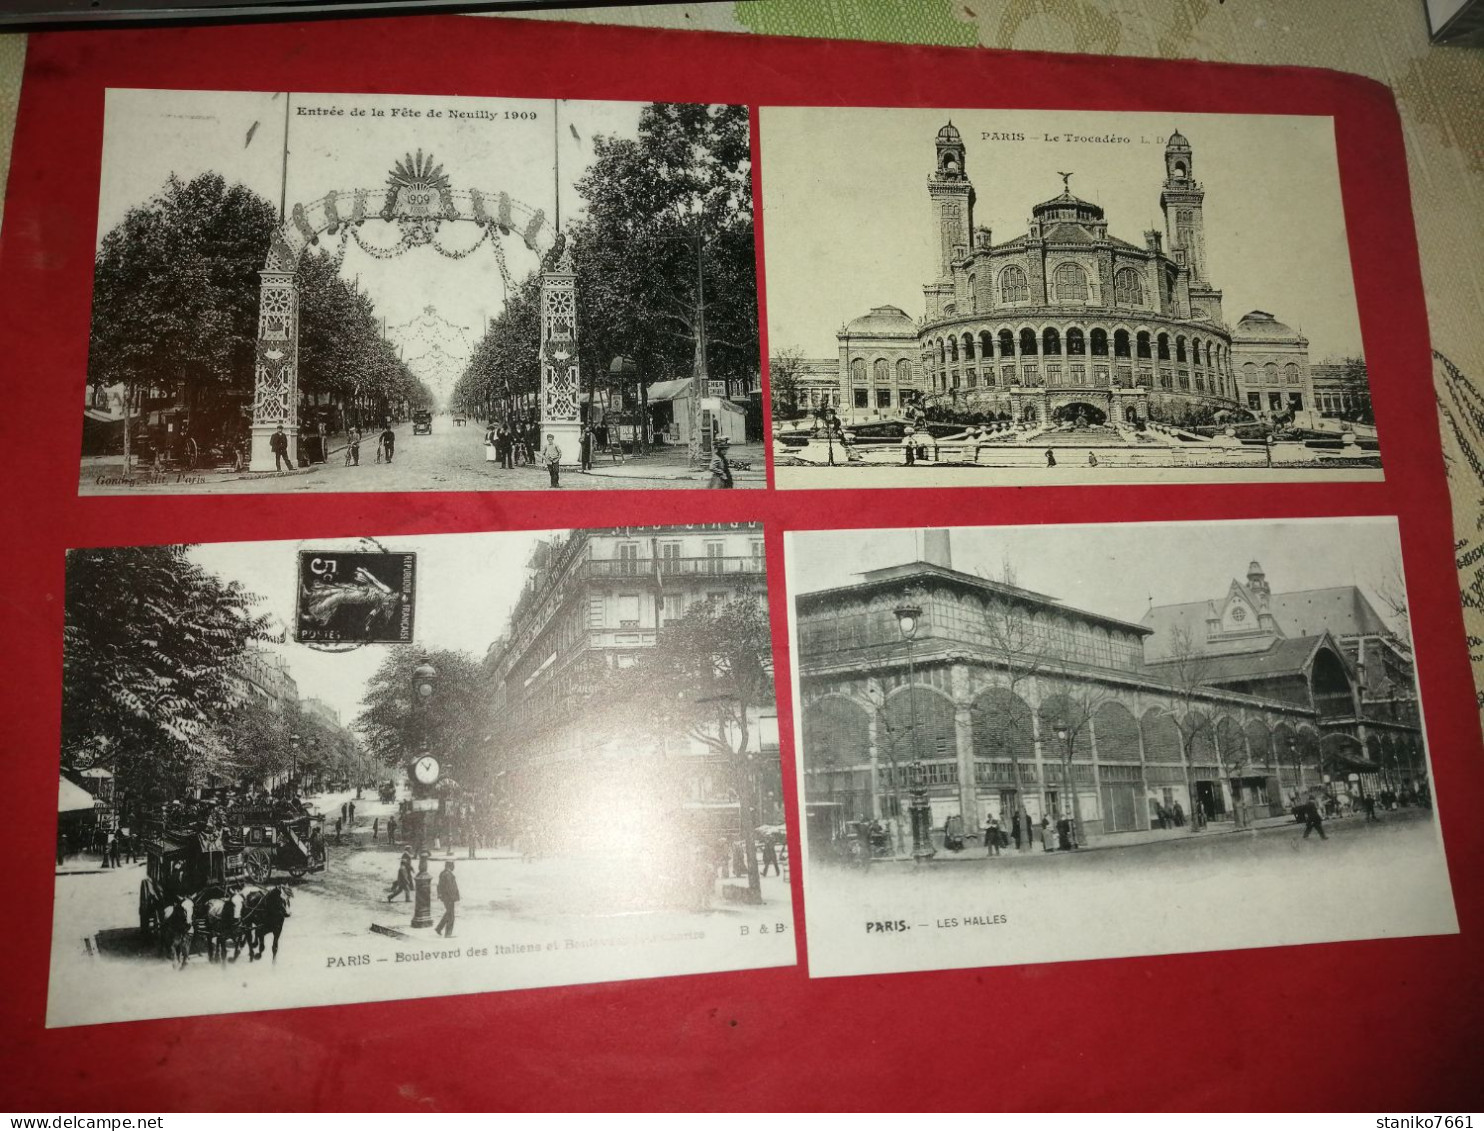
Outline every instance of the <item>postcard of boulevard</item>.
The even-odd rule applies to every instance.
[[[107,91],[96,249],[79,489],[82,494],[657,489],[765,486],[749,118],[746,106],[411,96],[114,89]]]
[[[786,539],[810,974],[826,976],[1230,949],[1458,931],[1433,795],[1394,519],[1363,518],[1301,521],[800,532]]]
[[[773,455],[781,488],[1380,479],[1382,472],[1343,215],[1332,118],[1046,111],[766,107],[759,111]]]
[[[734,523],[393,538],[82,549],[68,553],[63,715],[49,1026],[319,1005],[789,965],[796,962],[761,527]]]

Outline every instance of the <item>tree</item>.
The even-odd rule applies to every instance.
[[[1033,607],[1020,597],[1016,569],[1007,556],[1002,562],[998,577],[986,578],[1002,589],[1000,594],[987,604],[982,626],[984,645],[1001,677],[1003,687],[1012,696],[1023,699],[1023,694],[1054,659],[1044,627],[1036,622]],[[976,733],[983,735],[990,750],[1010,758],[1020,816],[1029,836],[1029,814],[1025,807],[1018,753],[1032,737],[1024,732],[1029,718],[992,716],[976,702],[973,712]]]
[[[1080,741],[1089,736],[1094,716],[1106,704],[1117,698],[1094,684],[1078,681],[1065,684],[1042,704],[1041,713],[1043,744],[1049,729],[1058,741],[1057,755],[1063,767],[1063,781],[1072,798],[1072,815],[1076,844],[1085,845],[1085,829],[1080,802],[1080,791],[1074,773],[1074,756]]]
[[[628,742],[650,742],[662,748],[678,738],[697,743],[715,754],[728,769],[733,793],[738,799],[742,838],[752,897],[760,900],[760,882],[755,851],[753,801],[757,770],[751,745],[751,714],[775,703],[770,625],[764,603],[755,596],[744,594],[727,601],[713,599],[691,607],[682,618],[665,624],[654,647],[639,654],[633,667],[612,672],[596,692],[589,713],[601,729]]]
[[[772,415],[775,419],[792,420],[803,414],[800,403],[803,369],[803,352],[795,348],[782,350],[769,361],[769,377]]]
[[[211,392],[246,391],[252,379],[258,315],[259,272],[277,219],[272,204],[240,185],[228,186],[220,174],[206,173],[187,183],[172,175],[159,195],[131,210],[103,239],[95,259],[88,379],[93,386],[124,386],[125,452],[127,460],[130,420],[138,393],[153,387],[179,388],[189,408]]]
[[[480,777],[487,771],[473,756],[479,723],[485,716],[481,668],[476,660],[464,653],[450,650],[419,651],[401,647],[391,648],[366,687],[361,709],[352,726],[361,736],[368,754],[386,767],[407,766],[425,749],[439,759],[443,775],[466,785],[468,779]],[[414,669],[425,663],[431,664],[437,674],[431,682],[433,690],[425,703],[414,704]]]
[[[1167,659],[1160,664],[1159,673],[1167,681],[1171,704],[1162,710],[1175,726],[1178,734],[1187,795],[1191,805],[1190,830],[1195,833],[1203,821],[1194,786],[1193,754],[1196,744],[1204,739],[1215,753],[1224,776],[1223,753],[1214,739],[1214,721],[1205,708],[1211,690],[1209,682],[1210,658],[1195,641],[1188,626],[1179,623],[1172,629]]]
[[[190,560],[188,545],[72,550],[66,564],[62,742],[64,767],[103,764],[114,771],[117,787],[136,799],[157,788],[171,795],[231,766],[230,752],[220,726],[240,694],[240,664],[250,641],[272,639],[265,618],[252,612],[257,599],[236,582],[223,581]]]
[[[577,187],[587,203],[585,218],[571,229],[577,284],[580,356],[587,374],[605,372],[613,356],[631,357],[644,381],[687,376],[699,370],[717,378],[750,378],[758,366],[755,248],[753,234],[749,121],[745,106],[654,103],[642,110],[637,139],[594,138],[595,160]]]

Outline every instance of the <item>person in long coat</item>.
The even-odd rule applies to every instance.
[[[727,455],[730,442],[723,437],[716,440],[709,466],[710,477],[707,484],[708,489],[729,489],[733,487],[733,477]]]
[[[454,873],[455,866],[453,860],[447,860],[437,882],[437,897],[444,907],[444,914],[435,928],[435,932],[447,938],[452,938],[454,929],[456,906],[460,898],[460,893]]]
[[[398,893],[404,894],[404,902],[410,902],[414,888],[414,879],[410,852],[402,852],[397,875],[387,899],[388,903],[393,901]]]

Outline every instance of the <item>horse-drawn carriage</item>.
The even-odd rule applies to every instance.
[[[139,920],[141,933],[157,939],[159,950],[183,968],[199,941],[212,961],[224,958],[230,945],[235,959],[246,942],[251,960],[261,956],[268,934],[272,934],[275,958],[284,920],[288,917],[292,891],[284,884],[266,887],[278,866],[295,876],[325,869],[322,817],[303,815],[291,819],[226,825],[221,817],[183,829],[167,827],[145,838],[146,874],[140,885]]]

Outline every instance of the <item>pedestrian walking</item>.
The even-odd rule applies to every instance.
[[[580,451],[580,467],[582,471],[589,471],[592,466],[592,456],[594,440],[594,432],[590,425],[584,427],[581,434]]]
[[[460,894],[454,872],[454,862],[448,859],[445,863],[443,872],[439,876],[437,886],[437,897],[444,907],[444,913],[434,932],[448,938],[454,937],[454,930],[456,905],[460,898]]]
[[[556,442],[553,434],[548,434],[546,445],[540,453],[542,461],[548,470],[551,488],[559,488],[559,477],[562,452]]]
[[[373,842],[378,841],[379,834],[380,818],[378,817],[373,818]]]
[[[387,824],[389,843],[396,845],[397,822],[395,816],[389,816]]]
[[[410,853],[404,851],[401,855],[398,871],[386,901],[392,902],[398,894],[404,894],[404,902],[411,901],[414,885],[411,857]]]
[[[904,454],[904,466],[914,466],[916,461],[916,448],[913,436],[913,430],[909,427],[905,432],[904,436],[901,442]]]
[[[348,824],[352,829],[355,825],[356,807],[353,800],[348,803]]]
[[[1307,839],[1311,831],[1318,831],[1321,840],[1328,840],[1323,827],[1323,822],[1318,803],[1312,799],[1304,807],[1304,817],[1305,823],[1303,835],[1303,839]]]
[[[115,834],[109,831],[106,836],[102,848],[102,853],[101,866],[105,869],[110,868]]]
[[[114,869],[121,869],[121,837],[115,834],[110,835],[109,849],[111,864]]]
[[[1040,821],[1041,839],[1044,852],[1048,852],[1052,851],[1052,830],[1049,817],[1044,814]]]
[[[378,452],[378,462],[381,462],[383,456],[387,464],[393,463],[396,436],[389,422],[380,434]]]
[[[1093,467],[1098,467],[1099,462],[1095,453],[1089,450],[1088,457],[1088,466]]]
[[[1057,462],[1053,450],[1048,447],[1045,451],[1046,465],[1048,468],[1055,467]]]
[[[773,870],[775,875],[781,875],[781,871],[777,852],[772,839],[764,839],[762,861],[762,875],[767,876],[770,866]]]
[[[1177,799],[1173,806],[1173,812],[1175,827],[1179,828],[1185,826],[1185,814],[1182,805]]]
[[[288,438],[281,424],[270,437],[270,448],[275,458],[275,471],[284,470],[285,464],[290,472],[295,470],[294,465],[289,456]]]
[[[348,810],[348,802],[342,802],[340,809],[340,814],[342,822],[347,818]]]
[[[1058,818],[1056,826],[1058,850],[1069,851],[1073,848],[1072,825],[1069,818],[1063,816]]]
[[[1362,804],[1366,814],[1366,818],[1368,822],[1373,822],[1377,821],[1376,812],[1376,798],[1368,794],[1362,799]]]
[[[733,485],[733,477],[727,456],[729,441],[724,438],[719,438],[715,442],[709,468],[710,476],[707,486],[710,489],[731,489]]]

